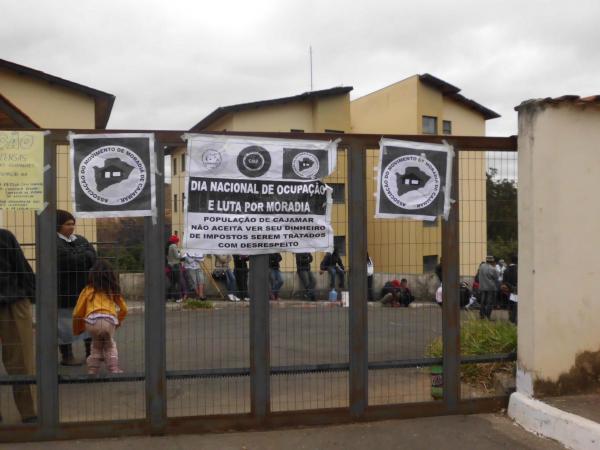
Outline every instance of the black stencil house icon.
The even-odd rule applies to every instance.
[[[300,159],[298,166],[299,170],[302,171],[306,170],[314,166],[315,162],[311,159],[307,157]]]
[[[407,167],[403,175],[396,173],[396,178],[398,195],[402,195],[410,191],[418,189],[423,187],[428,182],[431,177],[423,172],[417,167],[411,166],[413,167]]]
[[[126,180],[134,169],[134,167],[124,162],[118,158],[109,158],[105,160],[103,167],[94,167],[95,178],[98,192],[100,192],[108,187]]]

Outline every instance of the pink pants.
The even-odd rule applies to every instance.
[[[103,359],[107,368],[110,373],[123,373],[119,367],[118,362],[118,353],[115,341],[113,339],[115,331],[115,326],[110,320],[102,318],[97,318],[94,324],[86,323],[85,327],[92,339],[91,350],[90,356],[87,359],[88,374],[97,374],[100,368]]]

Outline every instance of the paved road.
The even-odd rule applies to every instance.
[[[247,303],[234,304],[221,304],[213,310],[184,310],[170,303],[167,314],[167,371],[215,368],[249,368],[249,309]],[[271,366],[348,362],[348,310],[328,303],[271,303]],[[393,308],[369,307],[369,361],[392,360],[423,357],[430,342],[441,334],[441,309],[435,305],[423,305],[413,308]],[[62,421],[114,420],[144,417],[145,413],[144,382],[125,382],[121,383],[76,384],[60,385],[60,411]],[[249,377],[230,377],[226,378],[169,380],[167,388],[168,415],[176,416],[249,412]],[[348,377],[346,372],[271,376],[272,410],[290,410],[348,406]],[[369,404],[382,404],[425,401],[431,400],[428,370],[414,369],[371,371],[369,378]],[[144,367],[144,314],[142,308],[132,308],[132,312],[116,335],[122,368],[127,372],[142,372]],[[8,388],[4,387],[0,389],[0,403],[5,423],[17,420]],[[84,366],[73,368],[59,367],[62,374],[85,374]],[[83,344],[76,346],[76,354],[83,358]],[[464,395],[479,396],[479,392],[467,389]]]
[[[182,450],[186,449],[205,450],[278,450],[285,449],[326,450],[363,450],[367,448],[386,450],[398,449],[423,450],[439,449],[450,450],[476,449],[483,450],[517,449],[522,450],[557,450],[565,448],[558,443],[538,437],[525,431],[503,416],[489,415],[454,416],[375,422],[335,426],[303,428],[254,432],[240,432],[221,434],[189,435],[154,437],[114,438],[114,439],[15,444],[0,444],[0,450],[79,450],[84,447],[88,450],[128,450],[134,448],[142,448],[146,450]]]

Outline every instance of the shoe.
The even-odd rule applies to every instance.
[[[228,294],[228,297],[229,301],[234,302],[238,302],[240,301],[238,297],[237,297],[232,294]]]
[[[250,298],[248,297],[244,297],[242,300],[246,302],[249,302],[250,300]]]
[[[175,300],[175,303],[182,303],[183,301],[184,300],[180,298],[180,299]]]
[[[241,300],[240,298],[234,295],[233,298],[234,296],[234,301],[236,302],[240,302]]]

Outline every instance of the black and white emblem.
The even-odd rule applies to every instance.
[[[243,149],[239,154],[237,158],[237,166],[241,173],[248,177],[254,178],[264,175],[269,169],[271,165],[271,157],[269,153],[265,148],[258,146],[250,146]]]
[[[82,190],[91,200],[104,205],[123,205],[132,201],[140,195],[147,182],[147,168],[141,158],[132,150],[122,146],[115,145],[101,147],[93,151],[82,160],[79,166],[77,179]]]

